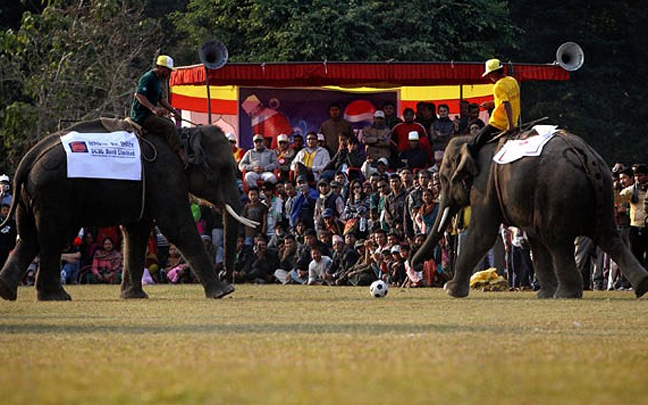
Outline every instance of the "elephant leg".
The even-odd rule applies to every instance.
[[[19,232],[20,236],[13,251],[9,256],[0,273],[0,295],[4,300],[17,300],[17,289],[22,279],[28,268],[39,252],[39,247],[37,237],[37,232],[33,216],[30,213],[28,216],[24,209],[19,204],[16,215],[20,223]]]
[[[167,238],[169,242],[175,245],[187,261],[192,270],[202,284],[207,298],[221,298],[233,292],[234,287],[218,278],[215,268],[207,252],[204,247],[193,220],[189,211],[184,209],[183,212],[175,212],[173,216],[161,216],[158,224],[161,231]]]
[[[58,301],[71,300],[70,295],[66,292],[61,283],[60,275],[61,267],[61,254],[65,241],[72,241],[78,230],[65,229],[64,225],[52,220],[55,216],[42,215],[41,219],[37,225],[39,229],[38,237],[40,249],[40,263],[38,271],[36,275],[36,285],[37,299],[40,301]]]
[[[17,299],[17,289],[24,274],[30,263],[34,260],[38,253],[38,247],[34,240],[30,241],[19,239],[15,248],[0,273],[0,295],[3,299],[13,301]]]
[[[466,297],[469,293],[469,283],[475,267],[488,251],[494,244],[498,234],[497,227],[490,229],[486,229],[469,226],[465,239],[461,244],[455,267],[455,273],[453,279],[447,282],[444,287],[448,294],[457,298]]]
[[[620,267],[621,271],[627,278],[630,282],[637,298],[643,296],[648,290],[648,272],[641,264],[623,241],[620,236],[616,231],[611,231],[597,238],[596,242],[614,261]]]
[[[130,224],[122,227],[124,238],[124,265],[122,273],[121,293],[120,297],[124,299],[147,298],[149,297],[143,290],[141,282],[145,264],[146,247],[152,226],[152,222],[139,222],[134,224]]]
[[[554,269],[550,251],[537,238],[529,236],[529,242],[533,255],[533,263],[536,276],[540,285],[540,289],[535,296],[540,299],[553,298],[556,292],[558,283]]]
[[[554,298],[581,298],[583,293],[583,284],[582,277],[576,266],[573,246],[573,242],[569,243],[566,242],[549,248],[550,250],[558,283]]]

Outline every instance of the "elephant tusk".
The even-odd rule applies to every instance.
[[[444,225],[446,221],[449,214],[449,207],[445,207],[445,208],[442,215],[441,220],[439,224],[438,233],[441,233],[444,229],[445,228]]]
[[[229,204],[225,204],[225,207],[228,213],[235,219],[244,225],[248,227],[253,228],[257,227],[260,224],[257,222],[244,217],[242,217],[237,213],[235,211]]]

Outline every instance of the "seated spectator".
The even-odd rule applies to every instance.
[[[92,230],[86,229],[84,233],[83,239],[81,245],[79,246],[79,250],[81,254],[80,263],[80,268],[87,266],[92,264],[93,257],[95,252],[99,247],[98,243],[95,242]]]
[[[324,148],[318,146],[318,135],[313,132],[308,132],[306,139],[306,147],[300,150],[296,155],[292,163],[291,168],[297,176],[304,174],[310,179],[317,181],[319,178],[322,172],[330,160],[329,152]]]
[[[345,226],[343,222],[339,220],[335,214],[334,210],[330,208],[326,208],[322,214],[324,229],[328,231],[330,235],[342,236],[344,233],[344,228]]]
[[[211,263],[213,265],[215,265],[216,254],[216,250],[213,244],[212,243],[211,236],[204,234],[200,236],[204,247],[206,251],[210,257]]]
[[[295,157],[297,152],[292,148],[290,147],[288,135],[284,134],[277,135],[278,147],[274,151],[277,156],[277,160],[279,167],[280,180],[285,181],[289,179],[289,173],[292,162]]]
[[[80,267],[81,254],[78,246],[74,246],[74,244],[68,244],[63,250],[61,256],[61,281],[63,284],[67,283],[76,284]]]
[[[342,237],[335,235],[333,238],[333,255],[332,259],[333,261],[331,265],[323,276],[324,279],[327,283],[340,285],[337,282],[342,276],[348,272],[351,267],[356,263],[359,257],[358,253],[352,248],[347,246]]]
[[[0,177],[0,205],[6,205],[10,207],[12,203],[13,198],[11,193],[12,193],[9,176],[3,173]]]
[[[359,169],[364,161],[364,155],[360,149],[357,138],[353,137],[345,140],[346,135],[340,134],[340,147],[337,152],[325,167],[321,177],[331,180],[337,172],[347,173],[350,178],[356,178],[360,176],[359,170],[349,170],[352,169]]]
[[[92,264],[91,272],[94,277],[94,281],[99,283],[118,284],[121,282],[121,276],[123,265],[123,258],[121,252],[115,248],[115,243],[109,238],[107,237],[103,239],[101,247],[95,252]]]
[[[277,179],[273,171],[278,168],[277,157],[275,153],[265,147],[265,141],[263,135],[258,134],[253,136],[254,148],[247,151],[241,160],[238,166],[241,171],[245,171],[244,181],[247,183],[248,188],[257,186],[257,181],[261,180],[265,182],[269,181],[273,183],[277,183]]]
[[[428,156],[424,150],[420,148],[419,135],[417,131],[411,131],[409,134],[409,148],[399,154],[399,165],[402,167],[406,167],[412,170],[417,169],[422,169],[426,167],[429,159]]]
[[[377,110],[374,114],[374,121],[371,125],[364,128],[362,134],[362,141],[365,145],[365,152],[368,157],[374,160],[377,160],[383,158],[389,159],[391,155],[391,145],[392,147],[391,130],[385,125],[385,115],[383,111]]]
[[[309,264],[308,271],[308,285],[322,285],[324,282],[324,275],[328,270],[332,263],[332,259],[328,256],[324,256],[319,246],[312,246],[311,251],[312,260]]]
[[[176,247],[175,245],[170,245],[168,253],[167,265],[165,271],[166,277],[169,282],[175,284],[184,282],[188,279],[189,275],[189,267],[184,258]]]
[[[237,139],[234,133],[228,132],[230,133],[226,133],[226,137],[230,143],[235,160],[237,164],[239,164],[245,154],[246,151],[244,149],[237,147]]]
[[[291,272],[295,269],[297,261],[297,251],[298,245],[294,236],[288,233],[284,239],[283,248],[279,250],[279,268],[274,273],[275,278],[283,284],[287,284],[291,282]]]
[[[0,230],[0,266],[3,266],[7,259],[9,254],[14,248],[16,244],[17,234],[16,221],[12,218],[8,218],[8,214],[10,210],[10,206],[6,204],[2,204],[0,211],[0,223],[6,221],[5,225]]]
[[[374,160],[370,158],[367,158],[361,167],[361,171],[362,175],[366,178],[370,178],[374,173],[378,174],[380,176],[385,174],[389,174],[389,163],[388,159],[383,157],[375,161],[375,166],[373,166]]]
[[[260,284],[265,284],[273,281],[274,271],[278,268],[279,264],[278,258],[272,251],[267,248],[267,244],[264,238],[260,237],[256,242],[254,249],[254,255],[248,266],[240,271],[234,272],[234,282],[244,282]]]
[[[319,195],[315,203],[314,217],[316,218],[315,225],[315,230],[324,229],[323,217],[324,211],[328,208],[332,209],[336,218],[340,217],[344,210],[344,201],[338,194],[334,193],[329,184],[325,179],[319,179],[318,185]]]
[[[291,146],[293,150],[294,148],[295,153],[299,152],[304,146],[304,139],[302,135],[300,134],[294,134],[293,137],[293,143]]]
[[[369,286],[373,281],[377,280],[378,266],[372,258],[371,251],[372,242],[370,241],[358,240],[355,244],[355,249],[359,257],[355,264],[350,267],[347,272],[339,276],[336,284],[341,285],[348,284],[356,286]]]
[[[257,222],[260,224],[255,228],[245,226],[245,243],[249,246],[253,246],[253,240],[254,236],[259,234],[264,235],[266,234],[267,215],[268,209],[266,205],[261,202],[259,195],[258,187],[254,186],[249,188],[248,193],[248,201],[244,207],[244,216],[249,219]]]

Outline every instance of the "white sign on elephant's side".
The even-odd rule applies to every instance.
[[[84,178],[130,180],[141,180],[141,162],[140,145],[134,133],[123,131],[107,133],[85,133],[71,132],[61,137],[61,141],[67,156],[68,178]]]

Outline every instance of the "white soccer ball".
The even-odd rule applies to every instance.
[[[381,298],[386,296],[388,292],[388,285],[382,280],[375,280],[370,286],[370,293],[373,297],[377,298]]]

